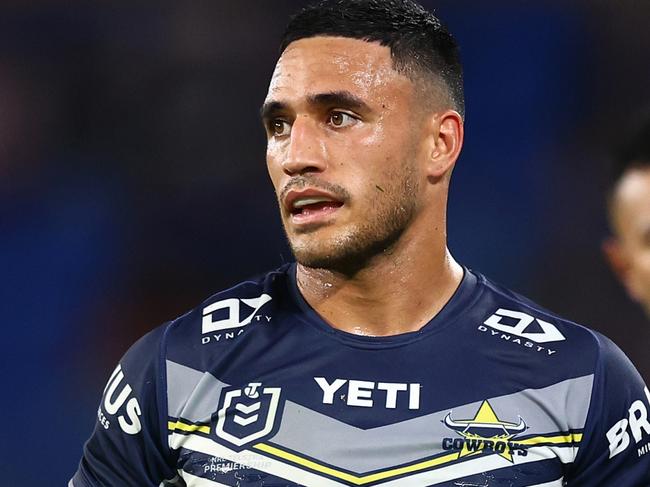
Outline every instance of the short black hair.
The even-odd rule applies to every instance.
[[[412,0],[323,0],[306,7],[291,18],[283,36],[280,49],[280,55],[293,41],[318,36],[339,36],[379,43],[390,48],[395,69],[413,78],[412,74],[433,76],[442,81],[447,90],[452,105],[464,118],[465,112],[463,82],[463,75],[458,44],[443,23],[434,15]]]
[[[650,169],[650,110],[647,110],[637,121],[633,130],[630,131],[631,135],[621,144],[615,149],[611,171],[607,189],[607,202],[611,220],[613,217],[613,212],[614,196],[619,183],[628,172],[637,169]]]

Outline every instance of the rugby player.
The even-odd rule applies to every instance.
[[[289,23],[261,113],[268,140],[266,164],[278,198],[281,216],[296,262],[219,292],[186,314],[145,335],[127,352],[109,379],[97,412],[98,420],[70,486],[459,486],[650,486],[650,394],[633,366],[615,345],[597,333],[563,319],[456,262],[446,245],[446,205],[451,173],[463,145],[463,102],[462,74],[456,42],[438,19],[410,0],[330,0],[305,8]]]
[[[608,262],[630,297],[642,306],[646,314],[650,318],[650,119],[649,117],[621,151],[612,185],[608,195],[608,212],[611,230],[613,235],[604,242],[603,249]]]

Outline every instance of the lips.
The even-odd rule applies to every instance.
[[[290,213],[290,217],[292,222],[299,225],[319,223],[323,222],[345,204],[342,200],[331,194],[324,191],[313,188],[309,188],[299,191],[292,190],[288,192],[284,200],[285,209]]]

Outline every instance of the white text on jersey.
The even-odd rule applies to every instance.
[[[630,445],[630,435],[627,430],[629,428],[636,445],[642,440],[645,432],[646,435],[650,435],[650,424],[648,421],[648,410],[645,403],[640,400],[635,400],[631,405],[628,411],[628,418],[624,418],[618,421],[607,431],[606,436],[609,443],[610,459],[627,449]],[[645,391],[646,399],[650,405],[650,392],[646,386]]]
[[[358,380],[334,379],[331,383],[325,377],[314,377],[314,379],[321,389],[323,393],[322,403],[327,404],[334,404],[334,395],[339,391],[347,384],[347,392],[340,396],[342,400],[345,400],[348,406],[365,407],[373,407],[378,398],[378,394],[382,396],[384,407],[388,409],[393,409],[397,408],[398,401],[408,401],[408,408],[412,410],[417,410],[420,406],[420,383],[407,383],[375,382]],[[380,394],[376,391],[382,391]]]
[[[125,414],[120,414],[117,419],[121,429],[127,434],[134,435],[141,431],[141,423],[139,418],[141,415],[141,409],[136,397],[131,397],[132,389],[130,385],[125,382],[116,398],[117,390],[124,378],[124,374],[119,364],[112,374],[105,388],[104,393],[103,406],[107,415],[112,416],[116,415],[125,404]],[[98,417],[104,428],[108,429],[110,422],[102,413],[101,408],[98,412]]]

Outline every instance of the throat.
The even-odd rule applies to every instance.
[[[418,331],[432,319],[446,304],[459,286],[463,276],[463,268],[452,260],[442,273],[426,274],[427,279],[422,279],[418,276],[404,276],[397,272],[382,272],[372,277],[372,279],[346,278],[327,270],[307,268],[299,265],[297,271],[297,282],[300,292],[313,309],[333,328],[353,334],[369,336],[389,336]]]

